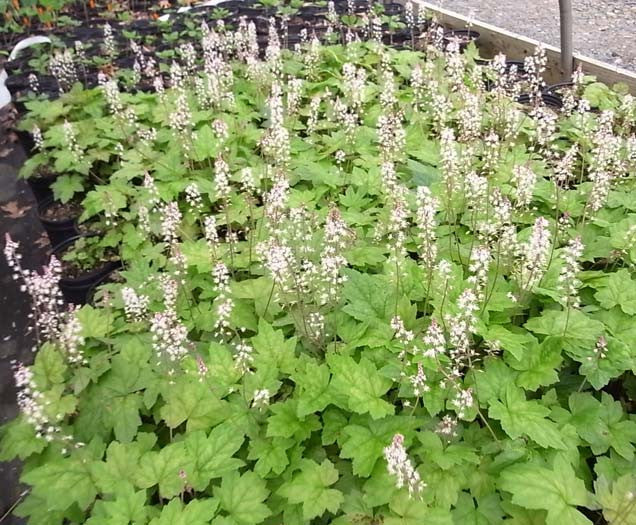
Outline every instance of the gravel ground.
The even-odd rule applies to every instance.
[[[574,51],[636,72],[636,0],[572,0],[574,23]],[[559,46],[559,15],[558,0],[448,0],[442,1],[428,0],[432,3],[462,14],[552,45]]]

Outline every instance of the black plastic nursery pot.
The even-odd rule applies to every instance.
[[[541,95],[546,106],[550,107],[554,109],[563,109],[563,101],[562,97],[555,93],[545,92]]]
[[[349,12],[351,6],[354,13],[365,13],[369,11],[369,8],[374,8],[377,3],[379,3],[383,10],[383,14],[389,16],[404,14],[405,8],[402,3],[386,1],[387,2],[377,2],[365,0],[356,0],[350,1],[346,0],[334,1],[335,10],[339,14],[345,14]]]
[[[64,214],[63,204],[55,200],[52,195],[43,200],[38,206],[38,217],[48,235],[52,245],[57,245],[73,237],[77,236],[79,232],[76,227],[76,222],[80,214],[79,211],[76,212],[72,210],[69,214]],[[59,217],[52,218],[53,212],[58,211]]]
[[[320,17],[324,18],[327,15],[328,11],[326,7],[313,5],[304,5],[299,8],[297,15],[304,19],[307,17]]]
[[[29,186],[38,204],[39,205],[47,199],[52,198],[51,184],[56,180],[57,176],[52,174],[47,176],[33,176],[26,179]]]
[[[28,93],[32,93],[30,84],[28,79],[30,71],[27,73],[20,73],[16,75],[8,76],[5,82],[5,86],[10,93],[13,101],[21,101]],[[52,76],[46,75],[38,75],[39,95],[43,95],[49,99],[53,99],[59,97],[59,91],[57,82]],[[16,108],[21,116],[27,112],[23,102],[21,106]]]
[[[17,99],[21,93],[25,92],[29,88],[28,79],[28,75],[23,73],[19,73],[8,76],[5,82],[5,86],[11,95],[12,99]]]
[[[522,60],[506,60],[505,64],[506,66],[506,70],[508,71],[514,66],[516,66],[517,70],[517,71],[526,73],[525,72],[525,62]]]
[[[574,88],[574,82],[560,82],[562,83],[553,84],[548,86],[544,89],[543,93],[544,98],[548,95],[552,95],[563,99],[563,93],[566,93]],[[596,106],[592,106],[589,110],[592,113],[600,114],[600,109]],[[563,106],[563,101],[561,103]]]
[[[23,130],[14,130],[19,140],[20,144],[24,150],[27,154],[33,150],[35,146],[32,135],[28,132]],[[19,116],[24,114],[19,111],[18,112]]]
[[[381,5],[383,5],[384,13],[382,14],[389,16],[402,15],[405,10],[404,5],[398,3],[392,2],[394,3],[385,3]]]
[[[72,46],[75,40],[84,42],[95,41],[103,40],[104,34],[103,27],[94,27],[80,26],[73,29],[71,36],[66,39],[68,44]]]
[[[561,96],[559,95],[564,91],[568,91],[575,86],[573,82],[563,82],[555,84],[549,85],[544,89],[544,93],[549,93],[557,95]]]
[[[366,0],[355,0],[351,2],[345,1],[334,2],[335,11],[339,14],[347,14],[349,11],[349,7],[351,6],[354,13],[365,12],[369,11],[369,2]],[[326,10],[326,6],[324,9]]]
[[[453,41],[457,41],[459,45],[460,50],[464,50],[471,42],[477,42],[480,36],[480,33],[474,30],[470,29],[452,29],[444,32],[443,37],[443,41],[446,46]]]
[[[122,278],[120,272],[121,266],[114,269],[109,272],[101,277],[90,289],[87,294],[86,303],[91,305],[96,306],[99,299],[104,299],[104,296],[100,297],[100,288],[104,285],[121,282]]]
[[[21,70],[28,67],[28,60],[22,57],[18,57],[14,59],[4,63],[3,67],[8,76],[19,74]]]
[[[507,75],[514,71],[516,76],[515,82],[521,82],[528,77],[525,68],[524,62],[520,60],[507,60],[504,66],[504,70]],[[488,66],[493,62],[490,60],[477,60],[476,63],[483,66]],[[494,86],[493,82],[489,78],[486,81],[486,90],[491,91]]]
[[[385,44],[392,45],[401,45],[407,42],[411,42],[412,37],[410,29],[403,29],[391,30],[383,28],[383,33],[382,40]]]
[[[107,275],[115,270],[121,268],[121,261],[108,261],[102,263],[97,267],[81,274],[75,277],[62,277],[59,282],[60,289],[66,301],[71,304],[83,305],[87,303],[92,289]],[[76,235],[55,246],[52,251],[57,258],[62,260],[63,254],[78,240],[84,237],[83,235]]]
[[[256,1],[246,0],[226,0],[228,1],[218,3],[215,7],[220,8],[228,9],[233,8],[241,8],[247,6],[252,6],[258,3]]]
[[[555,110],[559,110],[563,108],[563,101],[561,97],[553,93],[546,92],[542,92],[542,98],[544,105]],[[528,106],[531,102],[530,94],[525,93],[517,96],[517,102]]]
[[[525,72],[525,66],[524,61],[520,60],[506,60],[504,64],[506,71],[510,71],[512,67],[516,67],[517,71],[521,72]],[[476,59],[475,62],[476,63],[483,66],[487,66],[492,64],[494,60],[488,59]]]
[[[22,100],[13,100],[13,104],[18,114],[18,119],[20,119],[27,114],[27,110],[25,104]],[[24,143],[21,137],[19,132],[18,135],[20,137],[21,143],[27,153],[29,152],[31,148],[26,148]],[[23,133],[28,133],[25,131],[17,130]]]
[[[230,13],[230,17],[236,16],[243,13],[241,11],[242,7],[233,4],[238,4],[238,2],[228,2],[214,6],[193,6],[190,10],[186,12],[186,16],[191,15],[203,16],[211,14],[217,9],[222,9]]]

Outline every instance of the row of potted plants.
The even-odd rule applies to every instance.
[[[97,19],[59,35],[64,37],[54,42],[54,47],[72,46],[78,53],[77,42],[81,41],[81,63],[64,65],[75,70],[72,76],[74,80],[78,80],[80,69],[84,87],[94,87],[97,83],[97,68],[104,66],[104,56],[114,72],[131,72],[133,60],[143,62],[150,56],[148,47],[176,31],[182,39],[191,39],[193,35],[201,36],[200,30],[192,21],[202,22],[211,10],[196,7],[168,24],[145,19],[112,23]],[[366,0],[359,2],[337,2],[329,6],[293,4],[289,6],[261,4],[254,2],[225,2],[212,12],[212,20],[230,22],[242,16],[253,16],[255,20],[266,23],[257,32],[258,45],[263,46],[269,31],[268,15],[284,20],[285,45],[290,46],[299,39],[299,30],[311,27],[313,36],[324,34],[328,27],[345,28],[328,20],[338,13],[347,16],[352,27],[360,26],[356,16],[360,15],[368,21],[370,4]],[[50,187],[58,174],[49,172],[45,166],[46,173],[30,178],[29,182],[38,202],[40,220],[51,241],[54,253],[59,256],[74,248],[76,252],[98,244],[98,233],[78,224],[81,208],[76,200],[63,202],[55,198]],[[42,73],[51,70],[49,49],[36,48],[23,56],[7,64],[6,68],[13,78],[7,85],[19,99],[26,88],[45,100],[60,93],[62,85],[68,87],[71,83],[54,75],[52,83]],[[96,267],[81,268],[81,256],[67,256],[69,268],[60,284],[65,297],[70,303],[83,304],[92,297],[95,287],[121,268],[117,257],[98,263]],[[402,4],[378,4],[375,13],[388,17],[405,14]],[[21,131],[20,136],[26,149],[31,152],[35,146],[29,131]],[[411,20],[412,30],[417,29],[417,36],[429,23],[423,18],[417,21]],[[17,102],[20,113],[26,113],[23,98]],[[33,90],[33,75],[37,76],[37,88]],[[128,40],[123,35],[133,38],[141,37],[142,41]],[[445,32],[445,43],[453,34]],[[415,34],[411,30],[412,45]],[[51,87],[42,89],[42,83]],[[133,41],[132,49],[126,44]],[[161,57],[160,50],[154,57]],[[171,48],[169,43],[163,49]],[[400,24],[406,26],[406,20]]]
[[[269,22],[264,49],[256,27],[244,19],[231,27],[213,25],[163,67],[159,57],[152,90],[126,90],[115,71],[107,71],[97,87],[74,85],[56,98],[29,97],[21,127],[32,134],[34,148],[21,174],[31,180],[48,181],[56,203],[79,210],[83,231],[99,232],[37,273],[21,267],[19,245],[7,238],[4,252],[16,277],[32,295],[40,348],[33,366],[16,366],[21,416],[1,429],[0,458],[20,457],[29,494],[15,511],[33,524],[181,523],[214,525],[400,523],[622,523],[633,514],[636,458],[634,301],[636,249],[636,209],[632,199],[636,169],[636,102],[619,87],[609,88],[578,72],[561,94],[561,104],[551,104],[541,76],[546,59],[540,48],[522,63],[480,59],[476,45],[444,39],[444,29],[427,24],[420,46],[389,47],[379,30],[352,42],[326,42],[312,36],[288,50],[279,20]],[[99,267],[115,254],[123,262],[112,282],[101,286],[91,306],[60,308],[60,274],[78,263]],[[352,22],[333,5],[335,28]],[[43,218],[60,210],[42,203]]]
[[[22,38],[35,34],[62,34],[81,24],[89,24],[98,21],[143,18],[156,18],[160,16],[157,12],[170,11],[171,2],[167,0],[159,2],[154,2],[131,0],[127,2],[90,0],[0,0],[0,10],[3,14],[3,24],[0,28],[0,37],[3,43],[3,47],[9,47]]]
[[[381,33],[383,41],[394,45],[415,47],[426,43],[416,40],[429,25],[429,21],[416,10],[406,14],[402,3],[372,3],[362,0],[357,3],[344,1],[320,5],[304,5],[300,2],[290,4],[245,2],[223,2],[215,8],[194,8],[184,13],[173,13],[165,20],[137,20],[118,23],[100,20],[51,37],[51,46],[32,47],[5,65],[9,77],[7,87],[18,102],[19,111],[24,110],[20,102],[24,95],[35,90],[51,98],[70,87],[77,80],[88,86],[97,86],[99,72],[105,70],[118,77],[124,89],[151,89],[151,84],[139,84],[139,79],[131,75],[133,66],[138,73],[147,67],[146,61],[174,59],[181,41],[186,45],[201,38],[201,24],[213,25],[220,32],[233,27],[241,17],[248,17],[255,25],[257,42],[264,48],[267,42],[271,17],[280,25],[283,46],[293,48],[313,35],[331,42],[344,42],[369,35],[373,31]],[[448,30],[437,35],[447,44],[451,39],[460,41],[460,47],[480,36],[475,32]],[[34,87],[33,75],[39,78]]]

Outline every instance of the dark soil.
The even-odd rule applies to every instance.
[[[62,278],[67,279],[76,279],[88,273],[92,268],[84,268],[76,261],[70,261],[62,259],[61,262],[62,266],[62,270],[61,274]]]
[[[102,231],[98,224],[94,222],[90,222],[77,223],[76,228],[79,233],[83,235],[96,233],[100,233]]]
[[[89,304],[97,305],[107,303],[112,295],[109,291],[101,288],[104,285],[117,284],[121,284],[126,281],[119,270],[116,270],[106,275],[102,281],[95,286],[89,298]]]
[[[104,284],[121,284],[125,282],[125,280],[120,270],[116,270],[107,275],[107,278],[101,283]]]
[[[90,263],[90,261],[84,261],[68,260],[64,258],[73,248],[72,244],[57,256],[61,259],[62,269],[62,278],[67,279],[76,279],[82,277],[106,264],[108,262],[115,262],[119,260],[119,256],[114,252],[111,251],[107,252],[101,260]]]
[[[43,211],[42,216],[43,219],[53,222],[61,222],[78,217],[81,213],[82,209],[79,203],[72,201],[64,204],[55,200],[54,202]]]
[[[55,178],[58,174],[50,170],[48,166],[44,165],[39,167],[33,176],[33,178],[42,178],[40,179]]]

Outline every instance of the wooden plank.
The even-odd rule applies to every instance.
[[[489,24],[466,17],[460,14],[437,6],[422,0],[411,0],[424,8],[429,13],[434,14],[438,22],[446,26],[457,29],[470,27],[480,33],[478,44],[481,55],[486,58],[492,58],[496,53],[503,52],[511,59],[521,59],[533,53],[539,41],[512,32]],[[636,96],[636,74],[620,67],[615,67],[600,61],[575,53],[574,56],[575,68],[580,65],[585,73],[596,76],[598,80],[611,86],[619,81],[626,84],[632,94]],[[546,82],[551,83],[561,82],[560,49],[543,43],[548,61],[545,76]]]

